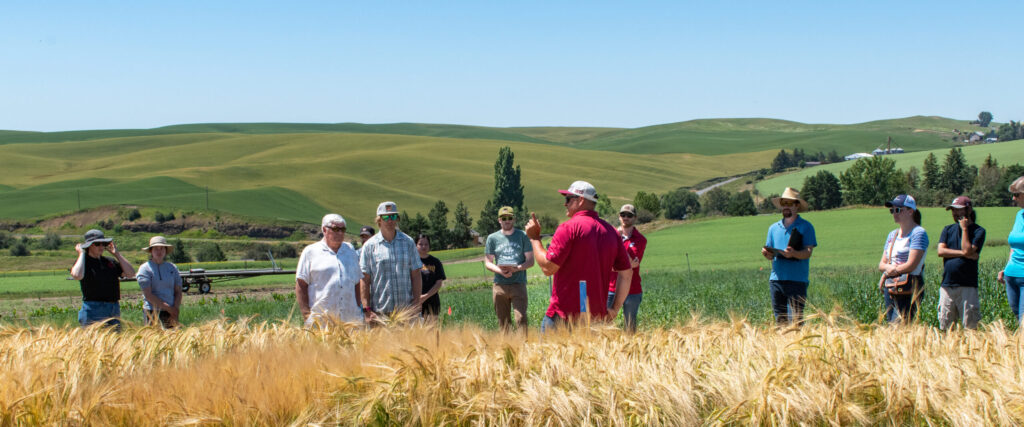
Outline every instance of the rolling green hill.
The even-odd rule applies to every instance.
[[[842,155],[862,151],[870,151],[885,143],[892,136],[894,144],[910,152],[951,146],[952,129],[968,129],[967,122],[943,118],[918,116],[908,118],[843,125],[804,124],[795,122],[770,119],[706,119],[652,126],[602,134],[592,139],[576,144],[577,148],[648,154],[683,152],[707,155],[716,155],[743,152],[800,148],[810,153],[836,151]]]
[[[202,188],[210,186],[212,208],[253,216],[306,220],[317,219],[328,209],[363,223],[373,218],[376,205],[383,200],[395,200],[403,211],[426,213],[439,198],[447,202],[451,210],[462,199],[475,217],[493,190],[493,165],[499,148],[510,144],[506,141],[371,134],[320,133],[251,135],[218,133],[133,137],[57,143],[8,144],[0,147],[4,171],[0,184],[17,188],[0,194],[0,218],[26,218],[76,210],[78,193],[81,189],[83,206],[125,203],[194,207],[203,200]],[[527,204],[533,210],[558,216],[564,212],[562,199],[555,191],[578,179],[587,179],[617,204],[630,200],[638,190],[661,192],[699,182],[710,176],[737,174],[761,165],[767,153],[745,153],[710,157],[690,154],[641,155],[577,149],[551,145],[525,143],[512,145],[517,164],[521,165]],[[232,196],[238,201],[221,205],[217,198]]]
[[[1002,165],[1007,165],[1017,163],[1024,163],[1024,140],[1017,140],[1000,143],[969,146],[961,147],[968,163],[974,165],[980,165],[989,154]],[[843,162],[807,168],[794,172],[777,176],[757,183],[756,188],[763,194],[780,194],[785,187],[801,188],[805,178],[822,170],[826,170],[837,176],[852,165],[854,161]],[[905,171],[914,165],[920,172],[924,160],[929,153],[934,153],[940,165],[949,151],[949,148],[893,155],[888,156],[896,162],[896,167]]]
[[[411,135],[456,138],[483,139],[543,143],[549,141],[501,128],[439,124],[399,123],[391,124],[369,124],[349,123],[327,124],[305,123],[211,123],[209,124],[195,124],[175,125],[150,129],[127,129],[50,132],[0,131],[0,144],[85,141],[90,140],[147,136],[160,136],[201,133],[256,134],[331,133],[353,133]]]
[[[0,217],[24,219],[72,211],[81,207],[115,204],[137,204],[196,208],[205,207],[205,187],[210,189],[211,207],[245,215],[311,221],[329,209],[363,222],[369,220],[377,203],[388,198],[397,202],[404,211],[426,213],[437,199],[448,201],[450,210],[462,199],[475,216],[492,190],[493,162],[500,146],[511,145],[522,168],[528,206],[537,211],[559,216],[563,208],[555,190],[577,179],[587,179],[617,204],[629,201],[638,190],[661,192],[718,177],[730,176],[766,167],[779,149],[799,147],[809,152],[836,150],[843,154],[875,148],[889,136],[908,151],[949,147],[948,132],[955,128],[968,129],[965,121],[921,116],[848,125],[820,125],[768,119],[708,119],[630,129],[583,127],[527,127],[505,128],[407,123],[385,124],[222,123],[178,125],[152,129],[42,132],[0,131]]]

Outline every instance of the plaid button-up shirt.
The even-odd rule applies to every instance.
[[[412,298],[412,285],[411,272],[418,274],[422,264],[415,243],[412,238],[398,230],[396,236],[391,242],[386,241],[380,232],[370,238],[361,249],[360,258],[360,268],[363,273],[369,275],[371,279],[370,292],[374,311],[381,313],[387,313],[410,305]]]

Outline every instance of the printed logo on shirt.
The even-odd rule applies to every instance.
[[[427,273],[431,273],[435,272],[436,268],[434,265],[430,265],[424,264],[422,268],[421,269],[422,272]]]

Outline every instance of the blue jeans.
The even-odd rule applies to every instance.
[[[567,324],[566,320],[556,314],[554,317],[550,316],[544,316],[542,320],[541,329],[541,334],[549,330],[554,331]]]
[[[120,310],[120,306],[118,302],[109,302],[83,301],[81,310],[79,311],[78,318],[80,325],[84,327],[102,321],[107,326],[112,326],[119,331],[121,326],[119,318],[121,314]]]
[[[771,302],[775,318],[777,324],[784,324],[788,323],[792,320],[802,325],[802,315],[806,300],[808,286],[808,282],[801,282],[786,280],[770,280],[770,290]]]
[[[1004,278],[1006,285],[1006,291],[1009,304],[1011,309],[1019,322],[1023,313],[1024,315],[1024,301],[1021,297],[1022,292],[1024,292],[1024,277],[1004,276]]]
[[[624,330],[628,332],[636,332],[637,316],[639,307],[642,301],[642,293],[627,295],[621,309],[624,321]],[[609,292],[608,299],[608,308],[610,311],[614,304],[615,292]]]

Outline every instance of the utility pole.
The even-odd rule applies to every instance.
[[[205,187],[206,201],[206,210],[209,210],[209,190],[208,186]]]
[[[81,189],[77,190],[76,189],[77,197],[77,201],[78,209],[80,212],[81,208],[80,191],[80,190]]]

